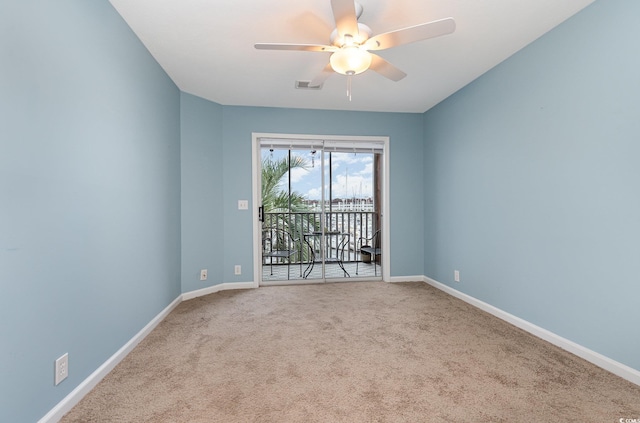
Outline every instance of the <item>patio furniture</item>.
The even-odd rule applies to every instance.
[[[377,230],[371,237],[358,237],[358,250],[362,256],[364,254],[368,254],[373,262],[374,268],[374,275],[377,276],[377,264],[379,256],[381,256],[382,252],[380,240],[381,231]],[[358,268],[360,260],[356,260],[356,275],[358,275]]]
[[[270,263],[270,272],[273,276],[273,263],[274,259],[282,263],[286,259],[287,265],[287,279],[290,279],[290,270],[291,258],[298,253],[298,251],[295,246],[299,244],[299,240],[294,238],[288,231],[278,228],[265,228],[263,231],[262,242],[263,246],[262,250],[263,264],[265,259],[269,259]],[[302,278],[302,263],[300,259],[300,275]]]
[[[343,264],[344,258],[344,252],[345,248],[349,243],[350,234],[345,232],[335,231],[324,231],[325,241],[327,245],[326,252],[326,256],[324,257],[325,263],[333,262],[337,263],[341,270],[343,271],[344,277],[350,277]],[[310,240],[315,239],[320,240],[323,233],[319,231],[316,231],[304,234],[304,239],[310,251],[310,261],[304,273],[304,279],[308,278],[314,267],[316,259],[316,252],[314,247],[316,242]],[[336,248],[332,247],[331,237],[337,237]],[[328,252],[332,251],[335,250],[335,256],[334,256]]]

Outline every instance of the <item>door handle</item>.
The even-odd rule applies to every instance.
[[[258,209],[258,215],[259,221],[264,222],[264,211],[262,206],[261,205]]]

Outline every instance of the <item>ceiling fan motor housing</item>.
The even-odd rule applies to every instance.
[[[352,43],[359,45],[363,44],[370,38],[372,34],[372,30],[366,25],[358,22],[358,34],[350,34],[351,36]],[[337,47],[343,47],[348,41],[343,37],[339,37],[337,28],[332,31],[330,35],[330,44]]]
[[[357,22],[357,34],[344,34],[340,36],[337,28],[333,30],[330,36],[330,44],[340,48],[332,54],[330,58],[330,64],[334,71],[341,74],[349,76],[359,74],[367,70],[371,66],[372,56],[362,45],[372,36],[372,30],[365,24]],[[355,1],[355,6],[356,18],[359,19],[363,11],[363,6]]]

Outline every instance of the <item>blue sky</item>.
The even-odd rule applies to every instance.
[[[333,198],[372,198],[373,182],[373,153],[339,153],[333,152],[332,157],[332,176]],[[310,200],[319,200],[321,196],[322,177],[321,172],[321,154],[320,150],[313,156],[310,151],[298,150],[293,150],[291,154],[303,157],[308,163],[308,167],[293,169],[291,173],[292,190],[297,192]],[[328,199],[328,179],[329,153],[325,152],[326,179],[327,191],[324,196]],[[273,160],[287,156],[288,151],[275,149],[273,153]],[[270,150],[266,148],[262,150],[263,158],[271,155]],[[281,189],[287,190],[287,181],[285,176],[281,185]]]

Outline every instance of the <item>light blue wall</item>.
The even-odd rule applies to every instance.
[[[223,283],[223,262],[225,246],[223,236],[223,165],[224,159],[222,137],[222,106],[189,94],[181,93],[181,160],[183,164],[181,168],[182,238],[182,292],[188,292]],[[200,269],[208,269],[207,281],[200,281]]]
[[[423,233],[423,197],[421,188],[423,147],[423,114],[349,112],[222,106],[222,146],[218,141],[218,105],[183,95],[182,120],[184,124],[187,115],[209,116],[210,124],[194,123],[191,128],[196,134],[191,137],[209,141],[196,143],[189,141],[194,150],[187,155],[184,146],[182,159],[183,177],[194,167],[207,181],[199,181],[198,186],[205,190],[207,184],[221,184],[222,220],[205,197],[205,210],[201,213],[186,214],[199,206],[200,197],[196,195],[183,196],[183,230],[186,222],[198,231],[183,232],[182,244],[183,252],[201,250],[197,260],[190,259],[183,261],[183,291],[220,283],[253,281],[252,228],[252,203],[249,211],[239,211],[236,204],[239,199],[252,200],[252,174],[251,161],[252,149],[252,132],[289,133],[304,134],[390,136],[390,143],[391,261],[391,275],[422,275],[424,266],[424,242],[417,233]],[[221,263],[222,269],[215,268],[215,276],[205,283],[198,281],[198,271],[208,263]],[[243,273],[240,277],[233,274],[233,268],[236,264],[242,265]],[[208,193],[219,193],[219,188],[212,187]],[[183,179],[183,188],[189,183]]]
[[[427,215],[425,274],[431,277],[640,371],[640,314],[638,304],[640,296],[640,120],[640,57],[638,53],[640,2],[600,0],[588,8],[425,114],[426,161],[433,169],[425,174]],[[452,283],[454,269],[460,270],[462,283]]]
[[[0,16],[0,287],[0,422],[34,422],[41,418],[180,294],[180,198],[179,91],[106,0],[77,0],[43,1],[13,0],[3,1]],[[53,361],[67,351],[69,355],[69,379],[53,387]]]

